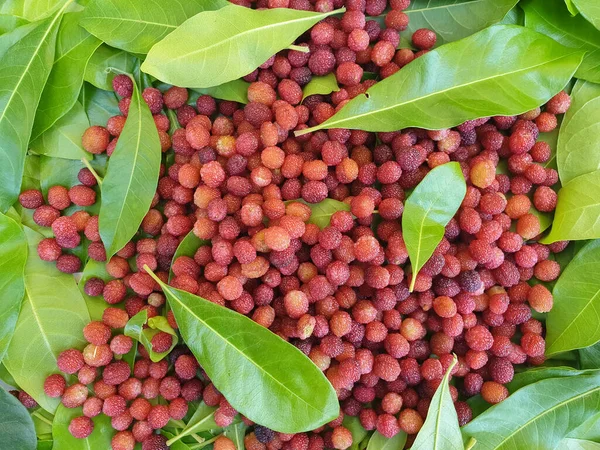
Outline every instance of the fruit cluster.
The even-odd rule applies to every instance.
[[[352,98],[365,92],[376,80],[363,80],[365,71],[386,78],[435,45],[435,33],[424,29],[412,34],[412,43],[419,51],[398,48],[400,33],[408,27],[407,0],[316,0],[258,0],[258,7],[288,7],[326,11],[344,5],[348,10],[340,17],[330,17],[315,26],[300,44],[311,51],[282,51],[245,78],[250,84],[246,106],[201,95],[193,105],[188,104],[188,90],[174,86],[163,92],[149,86],[142,95],[154,116],[163,151],[174,151],[174,163],[162,166],[156,195],[135,239],[105,263],[110,282],[91,277],[85,284],[85,292],[125,308],[108,307],[103,322],[91,322],[83,332],[89,344],[82,352],[70,349],[59,356],[59,370],[78,375],[79,383],[68,387],[60,374],[50,376],[45,391],[68,407],[83,406],[84,415],[74,420],[69,428],[75,437],[87,437],[94,426],[90,418],[101,412],[111,417],[116,431],[113,449],[132,449],[136,442],[161,439],[153,431],[186,414],[189,402],[202,398],[209,405],[220,405],[214,418],[221,427],[229,425],[237,413],[203,375],[194,357],[178,346],[167,359],[153,364],[142,346],[133,370],[121,359],[135,343],[119,333],[129,318],[145,308],[150,318],[159,315],[166,298],[143,268],[146,264],[166,283],[172,270],[171,285],[242,313],[296,345],[324,372],[338,393],[343,413],[326,427],[297,435],[278,434],[258,425],[245,439],[249,450],[348,448],[353,438],[342,424],[343,415],[358,416],[363,427],[391,437],[401,430],[415,438],[426,416],[431,398],[456,353],[458,360],[452,374],[457,382],[449,388],[462,426],[472,418],[465,398],[479,394],[491,404],[506,399],[515,364],[541,364],[544,360],[544,329],[531,312],[548,312],[552,306],[552,295],[542,283],[557,279],[561,268],[551,255],[565,249],[567,242],[544,245],[535,241],[541,230],[539,216],[556,208],[557,171],[548,167],[552,149],[537,137],[557,127],[557,115],[567,111],[571,98],[562,91],[544,106],[515,117],[481,118],[450,129],[431,131],[413,129],[375,134],[359,130],[335,129],[294,137],[293,132],[324,122]],[[407,195],[431,169],[451,161],[459,161],[467,184],[466,198],[433,255],[416,276],[414,292],[408,290],[412,276],[400,222]],[[83,207],[94,204],[96,179],[88,169],[81,169],[78,186],[49,188],[46,205],[40,191],[24,191],[19,199],[24,207],[33,209],[36,224],[53,228],[54,237],[41,241],[38,255],[69,274],[80,270],[81,261],[67,251],[80,245],[82,231],[88,241],[89,258],[105,262],[106,254],[98,232],[98,218],[82,210],[60,216],[72,204]],[[128,76],[118,75],[113,83],[122,115],[87,130],[81,140],[85,149],[94,154],[112,154],[126,119],[133,86]],[[302,89],[313,77],[333,73],[342,87],[328,96],[314,95],[302,100]],[[329,198],[349,205],[333,213],[324,229],[310,222],[311,205]],[[172,258],[181,240],[190,232],[211,243],[198,249],[193,257]],[[170,349],[172,336],[162,332],[151,342],[156,352]],[[175,110],[178,124],[172,124],[162,109]],[[385,28],[366,17],[385,14]],[[148,402],[160,395],[169,405]],[[93,384],[94,396],[88,397],[88,385]],[[172,314],[168,323],[177,328]]]

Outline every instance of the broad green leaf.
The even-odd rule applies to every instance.
[[[28,21],[22,18],[13,15],[7,14],[0,14],[0,36],[5,35],[3,34],[9,33],[19,27],[28,23]]]
[[[600,442],[600,411],[599,413],[591,417],[583,423],[572,432],[567,436],[571,438],[590,440],[597,442]]]
[[[12,376],[8,371],[4,365],[4,364],[0,363],[0,380],[10,387],[13,387],[18,388],[18,385]]]
[[[81,142],[81,137],[85,131],[90,125],[88,118],[81,104],[77,101],[71,110],[56,122],[36,140],[30,143],[31,150],[36,154],[59,158],[79,160],[83,158],[89,159],[93,156],[83,149]]]
[[[359,418],[355,416],[345,415],[343,421],[343,426],[351,432],[352,436],[352,444],[350,448],[352,450],[357,450],[360,443],[364,440],[368,433],[363,427],[360,422]]]
[[[548,355],[589,346],[594,344],[600,340],[600,328],[598,324],[600,320],[600,241],[593,241],[586,245],[574,258],[562,273],[553,290],[554,306],[547,316],[546,352]]]
[[[165,2],[158,0],[130,0],[126,1],[116,0],[93,0],[86,8],[82,24],[88,31],[110,45],[132,53],[145,54],[151,49],[153,45],[159,42],[186,20],[203,11],[217,9],[227,4],[226,0],[172,0]]]
[[[598,29],[600,30],[600,4],[595,0],[572,0],[575,5],[580,13],[584,17]]]
[[[178,338],[177,334],[169,325],[164,317],[159,316],[148,319],[148,313],[144,309],[130,319],[124,329],[124,334],[135,339],[145,347],[152,361],[157,362],[165,358],[178,343]],[[161,331],[168,333],[173,336],[173,341],[171,346],[168,351],[159,353],[152,351],[151,338]],[[147,328],[143,327],[148,324]]]
[[[0,388],[0,420],[0,438],[3,448],[14,450],[35,450],[37,445],[37,440],[33,422],[25,407],[11,394],[4,389]]]
[[[32,132],[32,139],[35,139],[51,127],[74,107],[82,85],[85,70],[89,59],[102,42],[79,26],[81,12],[66,13],[61,22],[57,36],[55,61],[45,86],[37,109]]]
[[[571,17],[563,0],[527,0],[520,3],[525,12],[525,20],[526,26],[547,35],[566,46],[586,52],[581,64],[575,73],[575,77],[594,82],[600,82],[600,31],[581,16]]]
[[[106,271],[106,263],[96,261],[92,259],[89,259],[85,266],[78,284],[79,289],[86,302],[90,317],[92,321],[100,321],[102,318],[103,311],[109,306],[101,296],[93,297],[88,296],[84,291],[85,283],[91,278],[99,278],[106,282],[108,282],[111,278]]]
[[[79,160],[60,158],[54,158],[46,156],[40,156],[40,183],[42,192],[46,198],[49,188],[55,185],[60,185],[69,188],[79,183],[77,176],[80,170],[86,166]]]
[[[84,108],[89,120],[90,125],[98,125],[105,126],[110,117],[121,114],[118,105],[118,100],[114,92],[104,90],[97,88],[89,83],[85,82],[83,87],[79,99]]]
[[[432,129],[448,128],[469,120],[487,116],[519,114],[543,104],[564,87],[572,76],[581,61],[582,53],[559,44],[547,37],[528,29],[512,25],[498,25],[486,29],[467,38],[439,47],[420,57],[393,75],[377,83],[364,94],[354,98],[329,119],[317,126],[296,132],[299,136],[319,129],[342,128],[359,129],[369,131],[393,131],[409,127]]]
[[[366,450],[399,450],[403,448],[406,442],[407,436],[405,432],[401,431],[391,438],[387,438],[379,433],[378,431],[375,431],[369,440]]]
[[[14,332],[25,291],[24,278],[24,272],[28,249],[25,235],[21,225],[10,217],[0,213],[0,362],[5,355]]]
[[[84,80],[90,83],[100,89],[112,91],[112,80],[117,73],[132,73],[136,59],[134,56],[122,50],[115,49],[103,43],[93,54],[87,65],[84,76]]]
[[[452,398],[450,394],[449,385],[450,373],[457,361],[456,357],[447,370],[431,401],[430,407],[426,419],[411,448],[414,450],[464,450],[464,448],[456,411]]]
[[[240,423],[233,424],[224,429],[224,435],[233,441],[236,450],[245,450],[244,438],[246,431],[248,427],[244,422],[238,422]]]
[[[513,7],[499,23],[503,24],[512,25],[519,25],[524,26],[524,14],[522,9],[518,6]]]
[[[600,369],[600,343],[594,344],[594,345],[580,349],[579,350],[580,364],[583,369]]]
[[[466,193],[466,185],[459,163],[451,162],[437,167],[429,172],[413,191],[406,201],[402,221],[403,236],[408,252],[412,268],[412,279],[410,289],[412,291],[418,272],[431,256],[444,235],[445,227],[459,208]]]
[[[157,130],[151,112],[134,83],[134,89],[127,119],[109,163],[107,172],[102,184],[102,203],[99,216],[99,227],[100,235],[105,246],[108,259],[127,244],[137,231],[149,208],[157,186],[162,153]]]
[[[64,0],[6,0],[0,7],[0,13],[4,14],[8,14],[31,21],[35,21],[44,18]]]
[[[28,142],[31,134],[35,112],[53,63],[57,30],[63,11],[71,0],[53,16],[39,23],[36,28],[9,49],[0,60],[0,137],[0,180],[0,212],[5,212],[17,199],[20,188]]]
[[[244,76],[251,72],[277,52],[289,46],[299,36],[319,21],[342,10],[319,13],[282,8],[257,10],[230,4],[218,10],[202,12],[189,19],[152,48],[142,66],[143,71],[167,83],[179,86],[194,88],[202,88],[216,86]]]
[[[172,263],[181,256],[193,257],[198,249],[198,248],[202,246],[211,245],[211,240],[203,240],[199,238],[195,235],[193,231],[190,231],[179,244],[174,255],[173,254]],[[172,266],[169,272],[169,280],[173,278]]]
[[[215,98],[223,100],[235,101],[242,104],[248,104],[247,91],[250,84],[242,79],[237,79],[229,81],[217,86],[202,88],[198,88],[191,91],[192,95],[190,98],[195,100],[200,95],[209,95]],[[194,92],[199,95],[194,96]]]
[[[590,173],[579,176],[562,187],[558,193],[558,200],[550,233],[540,241],[546,244],[562,240],[583,240],[600,238],[600,171]]]
[[[313,77],[309,83],[303,88],[303,100],[309,96],[318,94],[323,95],[327,95],[335,91],[339,91],[339,87],[337,83],[337,79],[333,73],[323,76],[317,76]]]
[[[587,374],[564,378],[546,379],[522,388],[500,403],[492,407],[480,415],[462,429],[464,436],[477,439],[473,450],[485,449],[504,450],[520,448],[534,448],[538,450],[555,449],[560,441],[587,419],[598,412],[600,405],[600,373],[596,371]]]
[[[93,432],[86,439],[78,439],[73,437],[68,430],[69,423],[74,418],[82,415],[82,408],[76,408],[70,409],[61,404],[58,408],[56,412],[53,424],[52,431],[54,442],[53,450],[98,450],[111,448],[111,440],[115,432],[111,425],[111,420],[108,416],[101,414],[93,418],[94,426]]]
[[[564,185],[578,176],[592,172],[600,169],[600,143],[595,139],[590,139],[590,136],[597,136],[600,132],[600,85],[579,80],[572,94],[572,103],[562,122],[558,139],[557,160],[559,173],[561,181]]]
[[[181,335],[215,386],[228,400],[234,408],[251,420],[258,421],[268,428],[285,433],[295,433],[314,429],[334,419],[339,413],[339,404],[335,391],[322,372],[298,349],[247,317],[189,293],[167,286],[154,276],[166,295],[177,322]],[[219,354],[221,358],[212,358],[213,354]]]
[[[169,439],[167,443],[170,446],[184,437],[196,433],[209,430],[220,429],[214,420],[214,413],[217,408],[215,407],[210,407],[203,402],[200,403],[184,429],[178,434]]]
[[[592,441],[582,440],[578,439],[568,438],[561,441],[561,449],[568,450],[600,450],[600,443],[596,443]]]
[[[410,18],[406,33],[410,35],[420,28],[427,28],[435,31],[437,38],[436,44],[439,45],[461,39],[501,21],[519,0],[412,0],[408,8],[403,11]],[[378,22],[384,24],[385,14],[377,17]]]
[[[24,228],[28,243],[28,258],[25,269],[25,296],[13,337],[3,362],[20,387],[35,399],[47,411],[54,412],[60,400],[48,398],[43,392],[43,382],[48,375],[57,372],[56,361],[59,353],[69,348],[82,348],[85,344],[82,334],[82,329],[90,320],[86,305],[77,288],[74,278],[70,275],[59,272],[53,264],[40,260],[37,254],[37,246],[42,236],[28,228]]]
[[[2,58],[9,48],[22,39],[33,30],[37,27],[38,23],[29,23],[25,22],[16,28],[0,36],[0,58]],[[18,20],[17,18],[13,17],[14,18]]]

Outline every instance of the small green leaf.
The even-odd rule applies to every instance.
[[[547,316],[547,330],[546,341],[548,355],[589,346],[594,344],[600,340],[600,329],[597,325],[600,321],[600,241],[593,241],[586,245],[573,259],[560,276],[553,290],[554,300],[554,306]]]
[[[558,139],[557,160],[559,173],[562,184],[565,185],[577,177],[600,169],[600,142],[589,137],[600,134],[600,85],[584,81],[578,80],[572,93],[572,103],[562,122]]]
[[[191,91],[190,101],[191,100],[195,101],[201,95],[209,95],[215,98],[223,100],[235,101],[242,104],[248,104],[247,93],[250,83],[249,83],[241,79],[236,79],[224,83],[217,86],[204,88],[198,88]]]
[[[583,369],[600,369],[600,343],[594,344],[594,345],[580,349],[579,350],[580,364]]]
[[[405,432],[401,431],[391,438],[387,438],[382,435],[377,431],[375,431],[369,440],[366,450],[398,450],[404,448],[404,444],[406,443],[407,437]]]
[[[333,73],[323,76],[317,76],[313,77],[309,83],[304,87],[302,100],[309,96],[314,95],[327,95],[340,89],[337,83],[337,79]]]
[[[525,20],[526,26],[546,35],[566,46],[586,52],[582,62],[575,74],[576,78],[582,79],[594,82],[600,82],[600,31],[581,16],[571,17],[563,0],[527,0],[519,3],[525,12]]]
[[[412,267],[412,279],[410,289],[413,289],[417,274],[430,257],[444,235],[446,225],[458,210],[466,193],[466,185],[459,162],[452,162],[441,165],[430,171],[414,190],[406,201],[402,221],[403,236],[405,241]]]
[[[148,315],[147,310],[143,310],[130,319],[124,329],[124,334],[135,339],[145,347],[152,361],[157,362],[165,358],[178,343],[178,337],[176,333],[168,324],[166,318],[159,316],[148,319]],[[173,336],[173,341],[171,346],[168,351],[159,353],[152,350],[151,340],[153,336],[161,331],[168,333]],[[148,327],[144,328],[147,323]]]
[[[106,249],[107,259],[111,258],[117,251],[124,247],[135,234],[150,207],[157,186],[162,153],[157,129],[150,111],[134,83],[134,87],[128,116],[115,149],[109,161],[108,169],[102,184],[102,203],[99,216],[99,232]]]
[[[575,5],[582,16],[586,18],[595,28],[600,30],[600,4],[595,0],[572,0]]]
[[[25,291],[24,276],[24,271],[28,253],[27,242],[24,232],[20,224],[8,216],[0,213],[0,291],[2,295],[0,303],[0,362],[5,355],[14,332]]]
[[[113,92],[100,89],[86,82],[83,87],[80,96],[80,101],[83,106],[88,117],[91,125],[99,125],[104,126],[110,117],[121,114],[118,105],[118,100],[115,93]]]
[[[193,257],[198,249],[202,246],[211,245],[211,240],[203,240],[199,238],[191,230],[179,244],[174,255],[173,254],[172,262],[176,261],[180,256],[184,256]],[[169,273],[169,282],[173,277],[172,266]]]
[[[469,436],[475,438],[477,442],[473,449],[500,450],[525,449],[548,450],[557,448],[559,442],[586,420],[596,414],[600,406],[600,372],[594,371],[586,374],[563,378],[551,378],[531,384],[520,389],[500,403],[490,408],[464,427],[462,431],[467,441]]]
[[[301,352],[295,347],[245,316],[184,291],[169,287],[154,275],[166,296],[177,321],[182,337],[218,390],[223,393],[234,408],[251,420],[258,421],[268,428],[285,433],[295,433],[314,429],[334,419],[339,413],[339,404],[335,391],[322,372]],[[220,358],[212,358],[213,354],[220,354]]]
[[[0,405],[3,405],[0,409],[0,438],[3,448],[14,450],[35,450],[37,445],[36,435],[33,422],[25,407],[12,395],[0,387]]]
[[[236,450],[245,450],[245,446],[244,441],[245,434],[248,427],[244,422],[238,422],[240,423],[233,424],[224,429],[224,435],[233,441]]]
[[[515,115],[534,108],[546,102],[566,85],[581,62],[583,53],[564,46],[529,29],[512,25],[496,25],[479,32],[467,38],[439,47],[418,58],[391,76],[377,83],[365,93],[354,98],[329,119],[316,126],[296,132],[297,136],[321,129],[342,128],[359,129],[367,131],[393,131],[410,127],[437,129],[452,127],[471,119],[496,115]],[[498,89],[500,85],[511,89]]]
[[[426,419],[411,448],[414,450],[464,450],[458,418],[450,392],[449,387],[449,382],[450,374],[457,361],[456,356],[446,372],[432,399]]]
[[[25,269],[25,295],[13,337],[3,363],[22,389],[30,395],[47,411],[54,412],[59,403],[59,399],[51,399],[44,394],[43,384],[46,377],[57,371],[56,363],[58,354],[69,348],[82,348],[85,344],[82,334],[82,329],[90,320],[86,305],[77,288],[73,276],[59,272],[53,264],[40,260],[37,254],[37,246],[43,236],[26,227],[24,231],[28,242],[28,257]]]
[[[112,91],[112,80],[116,74],[123,73],[132,73],[136,60],[134,56],[122,50],[115,49],[103,43],[93,54],[87,65],[84,76],[84,80],[90,83],[96,87],[103,90]]]
[[[219,85],[244,76],[251,72],[273,55],[288,46],[299,36],[316,23],[329,16],[341,12],[340,10],[323,13],[319,13],[283,8],[256,10],[230,4],[218,10],[202,12],[189,19],[152,48],[142,66],[143,71],[167,83],[179,86],[194,88],[204,88]]]
[[[327,198],[318,203],[309,203],[304,201],[296,200],[290,202],[299,202],[305,204],[311,208],[311,215],[308,222],[317,225],[321,230],[329,225],[331,217],[336,211],[350,211],[350,205],[346,203],[336,200]]]
[[[98,450],[111,448],[111,441],[114,434],[114,430],[111,425],[111,420],[108,416],[101,414],[93,418],[94,426],[93,432],[86,439],[78,439],[72,436],[68,429],[71,419],[82,415],[82,408],[76,408],[70,409],[61,404],[58,408],[56,412],[53,424],[52,431],[54,442],[53,450]]]
[[[215,407],[211,407],[202,402],[198,406],[192,417],[190,419],[183,430],[177,435],[170,439],[167,443],[169,446],[186,436],[204,431],[219,429],[218,425],[214,422],[214,413],[217,408]]]
[[[32,139],[38,138],[74,107],[81,88],[86,67],[92,55],[102,42],[79,26],[81,12],[66,13],[59,26],[56,48],[55,61],[42,94],[36,113],[32,134]]]
[[[106,263],[96,261],[92,259],[89,259],[85,266],[78,284],[79,289],[86,302],[89,313],[92,321],[101,321],[103,312],[109,306],[101,296],[95,297],[90,297],[85,293],[84,288],[87,281],[91,278],[99,278],[106,282],[108,282],[111,278],[106,271]]]
[[[35,21],[44,18],[64,0],[6,0],[0,7],[0,13],[4,14],[8,14],[31,21]]]
[[[31,150],[36,154],[60,158],[79,160],[82,158],[90,158],[93,156],[84,150],[81,143],[81,137],[90,124],[87,116],[82,105],[76,102],[71,110],[58,120],[37,139],[30,143]]]
[[[352,446],[349,448],[352,450],[356,450],[359,448],[359,444],[364,440],[368,433],[363,427],[360,422],[359,418],[355,416],[345,415],[343,421],[343,426],[349,430],[352,435]]]
[[[554,215],[554,220],[549,235],[539,241],[546,244],[563,240],[583,240],[600,238],[600,193],[600,170],[576,177],[561,188],[558,193],[558,200]]]
[[[567,8],[572,16],[576,16],[579,12],[575,6],[573,0],[564,0],[567,7]]]

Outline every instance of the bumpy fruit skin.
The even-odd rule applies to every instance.
[[[94,424],[90,418],[85,416],[80,416],[71,420],[68,429],[72,436],[79,439],[83,439],[89,436],[93,432],[94,428]]]

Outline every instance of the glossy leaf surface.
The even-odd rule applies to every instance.
[[[2,388],[0,388],[0,440],[4,448],[14,450],[35,450],[37,445],[36,435],[33,422],[26,408],[11,394]]]

